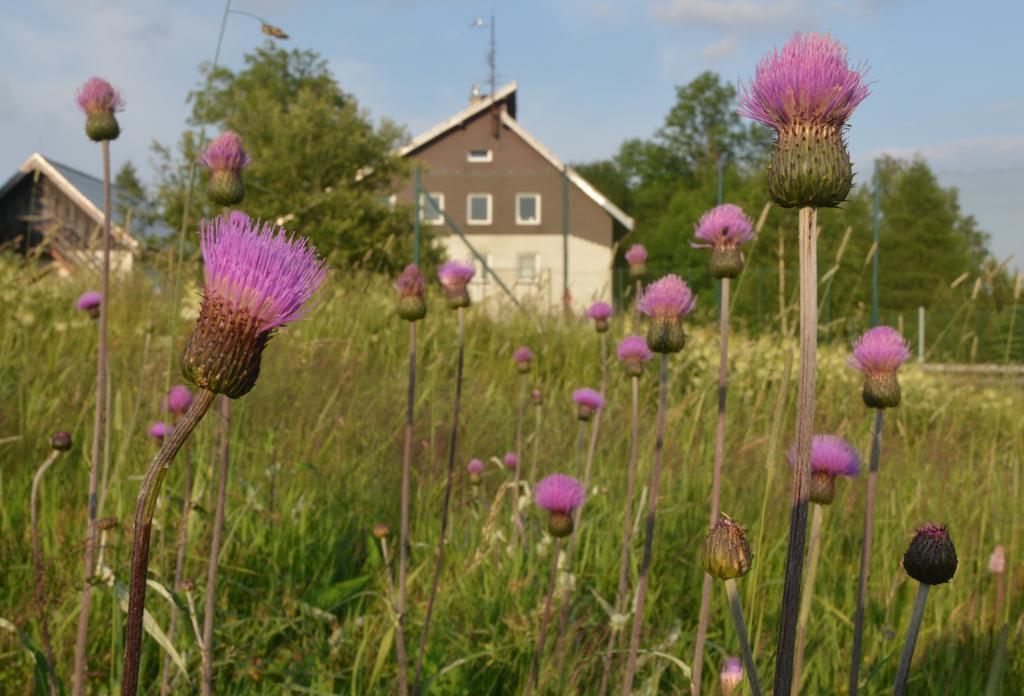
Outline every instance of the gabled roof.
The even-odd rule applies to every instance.
[[[61,191],[98,224],[103,224],[103,181],[97,178],[66,165],[49,160],[38,153],[34,153],[20,166],[18,171],[0,188],[0,197],[31,173],[38,171],[52,181]],[[112,233],[115,238],[134,252],[138,252],[141,248],[139,242],[115,224],[112,228]],[[125,197],[116,187],[112,187],[112,207],[126,205]]]
[[[569,167],[533,136],[515,119],[515,100],[518,83],[514,81],[497,90],[493,99],[484,97],[446,120],[414,138],[398,152],[400,156],[408,156],[453,129],[462,125],[490,107],[493,102],[506,102],[510,107],[500,112],[501,122],[514,132],[557,169],[566,171],[570,181],[602,208],[627,230],[633,231],[635,220],[614,204],[573,168]]]

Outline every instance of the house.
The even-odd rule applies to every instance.
[[[490,96],[472,95],[469,106],[409,142],[399,154],[416,161],[420,186],[419,217],[423,224],[436,225],[449,259],[465,260],[477,258],[468,243],[516,297],[549,308],[562,306],[565,292],[577,310],[595,300],[611,301],[613,262],[618,243],[632,230],[635,221],[533,136],[517,120],[517,84],[513,81]],[[476,300],[505,293],[476,260],[478,272],[471,290]],[[403,203],[414,204],[415,178],[396,194]]]
[[[12,250],[28,256],[35,255],[51,260],[62,274],[83,268],[98,273],[102,256],[103,180],[36,154],[30,156],[0,188],[0,250]],[[125,211],[132,207],[127,197],[113,186],[112,191],[113,224],[112,228],[111,267],[114,271],[129,271],[142,247],[128,228],[131,221]]]

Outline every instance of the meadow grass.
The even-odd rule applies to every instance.
[[[407,326],[394,315],[394,293],[384,278],[333,275],[314,314],[271,341],[253,394],[232,404],[232,462],[218,585],[215,667],[218,693],[388,694],[395,689],[394,618],[387,576],[372,527],[381,521],[398,530],[407,362]],[[899,566],[916,524],[948,521],[961,559],[955,579],[930,595],[907,688],[912,694],[976,694],[984,689],[1002,624],[1010,621],[1003,694],[1024,681],[1021,551],[1024,394],[1018,385],[945,381],[907,365],[902,373],[903,404],[886,415],[861,679],[867,694],[890,690],[917,587]],[[468,311],[465,380],[447,556],[423,671],[429,693],[519,693],[526,684],[554,547],[540,536],[545,517],[533,507],[523,513],[529,544],[520,548],[507,500],[488,528],[495,493],[513,476],[493,459],[515,448],[517,378],[511,354],[522,343],[535,350],[529,385],[543,388],[545,405],[536,476],[572,471],[576,433],[572,389],[599,381],[599,341],[588,321],[471,307]],[[76,443],[41,483],[40,520],[58,675],[69,684],[79,606],[96,341],[95,324],[71,306],[83,286],[3,262],[0,272],[0,693],[30,693],[38,672],[39,629],[33,604],[29,498],[34,468],[47,456],[50,433],[68,429]],[[672,364],[665,456],[650,586],[636,688],[686,693],[703,577],[699,549],[706,530],[715,431],[718,342],[714,318],[698,312],[686,321],[691,339]],[[121,664],[121,594],[127,586],[131,517],[142,474],[156,447],[145,430],[161,413],[171,352],[175,366],[198,302],[191,291],[182,307],[170,307],[163,277],[141,271],[115,281],[111,292],[112,456],[101,516],[117,516],[121,527],[108,535],[90,625],[89,684],[94,694],[116,691]],[[796,380],[791,378],[779,456],[767,460],[772,417],[787,352],[795,355],[796,341],[773,335],[751,338],[740,332],[731,338],[729,419],[722,484],[722,510],[749,528],[756,570],[737,582],[762,683],[771,679],[788,526],[791,474],[782,454],[792,441]],[[587,693],[599,682],[617,584],[629,442],[630,383],[619,364],[611,365],[586,514],[576,534],[574,604],[562,660],[543,659],[539,693]],[[415,646],[422,626],[444,487],[454,373],[455,318],[433,287],[428,317],[419,324],[407,641]],[[862,531],[865,479],[842,482],[825,522],[801,686],[806,693],[845,693]],[[844,346],[819,349],[816,432],[840,432],[867,455],[873,414],[861,402],[862,375],[846,368]],[[194,581],[194,604],[202,607],[213,523],[218,434],[215,419],[205,420],[188,443],[195,466],[194,499],[184,576]],[[151,578],[172,587],[182,471],[181,460],[172,467],[154,523]],[[704,670],[707,693],[715,693],[718,667],[739,648],[724,592],[714,592]],[[653,451],[657,370],[647,370],[640,383],[640,454],[636,510],[644,507]],[[191,684],[177,673],[173,693],[197,689],[201,659],[190,619],[183,613],[176,639]],[[997,581],[986,569],[994,545],[1007,546],[1009,590],[995,617]],[[142,665],[142,693],[156,693],[164,651],[147,636]],[[482,501],[476,502],[463,465],[473,455],[486,461]],[[166,631],[171,604],[154,591],[146,607]],[[623,313],[612,319],[611,341],[631,332],[632,322]],[[643,535],[634,533],[630,587],[634,585]],[[524,447],[531,448],[536,432],[527,424]]]

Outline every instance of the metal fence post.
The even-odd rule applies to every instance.
[[[925,359],[925,310],[924,306],[918,306],[918,362],[923,364]]]
[[[563,167],[562,176],[562,225],[563,247],[563,307],[565,311],[569,311],[569,277],[568,273],[569,253],[569,189],[568,168],[567,165]]]
[[[415,170],[413,211],[414,216],[413,227],[414,231],[413,250],[413,262],[418,265],[420,264],[421,224],[420,217],[421,213],[420,204],[420,198],[422,189],[421,180],[421,169],[418,165]]]
[[[880,225],[880,196],[881,180],[879,162],[876,158],[874,162],[872,220],[872,226],[874,249],[872,260],[872,291],[871,326],[877,326],[879,322],[879,285]]]

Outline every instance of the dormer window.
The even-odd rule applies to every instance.
[[[467,152],[467,161],[471,163],[488,163],[493,161],[493,152],[489,149],[472,149]]]

